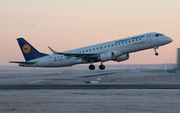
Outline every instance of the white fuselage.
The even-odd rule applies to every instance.
[[[173,40],[172,39],[164,35],[155,36],[159,33],[147,33],[145,34],[139,35],[117,40],[99,44],[81,48],[63,52],[66,53],[89,53],[98,53],[98,55],[105,52],[112,51],[115,53],[115,57],[118,57],[125,54],[143,50],[161,46],[169,43]],[[28,62],[37,62],[34,64],[19,64],[20,66],[31,67],[61,67],[70,66],[78,64],[91,63],[81,59],[79,59],[76,57],[69,57],[59,54],[50,54],[52,55],[45,56],[40,58],[34,59]]]

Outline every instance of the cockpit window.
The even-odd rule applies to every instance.
[[[156,34],[155,37],[162,36],[164,35],[162,34]]]
[[[157,37],[160,35],[158,34],[154,35]]]

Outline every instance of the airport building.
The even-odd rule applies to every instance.
[[[177,51],[177,68],[180,69],[180,48],[178,48]]]

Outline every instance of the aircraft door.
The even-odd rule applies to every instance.
[[[48,57],[48,62],[51,66],[52,64],[52,57]]]
[[[151,43],[152,41],[151,35],[148,35],[147,38],[148,43]]]

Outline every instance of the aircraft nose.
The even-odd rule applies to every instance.
[[[169,43],[173,41],[173,39],[169,37],[167,37],[167,40]]]

